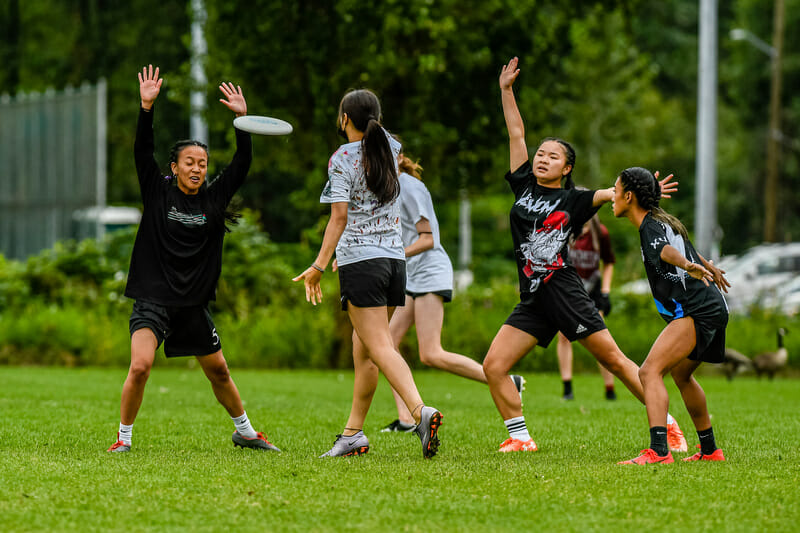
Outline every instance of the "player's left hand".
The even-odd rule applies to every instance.
[[[223,82],[219,87],[225,98],[220,100],[220,102],[227,106],[230,110],[234,112],[237,117],[247,115],[247,105],[240,86],[235,86],[229,82]]]
[[[655,179],[658,181],[661,191],[661,198],[671,198],[671,193],[674,193],[678,191],[678,182],[671,182],[674,176],[673,173],[669,175],[662,180],[658,180],[660,172],[656,171],[654,174]]]
[[[305,286],[306,300],[314,305],[322,302],[322,294],[320,282],[323,273],[312,266],[307,269],[301,274],[293,279],[295,282],[303,280]]]
[[[724,277],[725,271],[719,268],[714,265],[713,260],[707,260],[707,269],[711,272],[713,277],[713,281],[718,288],[722,291],[727,293],[728,289],[731,285],[729,281]]]

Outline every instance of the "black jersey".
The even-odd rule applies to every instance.
[[[537,183],[530,162],[526,162],[515,171],[507,173],[506,178],[510,185],[516,200],[510,212],[510,223],[518,270],[521,295],[535,293],[541,284],[550,282],[554,277],[559,278],[568,269],[574,270],[568,259],[568,241],[574,230],[581,228],[599,209],[593,206],[594,191],[543,187]]]
[[[648,212],[639,228],[641,248],[645,269],[658,312],[666,322],[689,316],[700,319],[707,319],[724,314],[727,318],[727,305],[722,294],[714,283],[707,286],[700,280],[693,278],[684,270],[662,260],[660,256],[662,249],[669,244],[690,261],[701,264],[699,257],[691,242],[675,232],[671,227],[656,220]]]
[[[140,108],[134,151],[136,166],[144,207],[132,254],[125,296],[168,306],[185,306],[202,305],[215,298],[216,287],[221,269],[225,209],[247,174],[252,158],[251,138],[249,134],[236,129],[237,150],[231,162],[213,182],[201,188],[197,195],[185,195],[175,184],[173,179],[165,179],[153,155],[153,113]]]

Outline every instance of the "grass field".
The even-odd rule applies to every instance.
[[[714,376],[702,377],[719,442],[729,460],[724,463],[683,463],[677,453],[674,465],[640,467],[615,465],[649,444],[644,408],[621,388],[616,403],[603,400],[600,376],[577,376],[575,402],[561,402],[557,375],[529,375],[525,414],[540,452],[523,454],[499,454],[494,450],[507,435],[485,386],[435,371],[418,372],[417,381],[424,398],[445,414],[440,453],[431,460],[423,460],[418,440],[413,434],[381,434],[379,428],[395,417],[389,387],[382,381],[365,428],[372,448],[364,457],[322,460],[316,457],[328,449],[347,418],[352,388],[352,373],[291,371],[279,372],[232,370],[251,419],[284,453],[270,454],[232,448],[232,423],[216,401],[201,371],[162,365],[154,369],[134,432],[134,450],[127,454],[109,454],[104,451],[115,439],[124,369],[0,368],[0,531],[327,531],[353,529],[364,531],[503,531],[531,529],[549,531],[799,531],[800,457],[800,381],[784,378],[769,382],[744,377],[731,383]],[[698,438],[673,386],[671,411],[682,425],[692,448]]]

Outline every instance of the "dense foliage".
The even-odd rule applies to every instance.
[[[633,0],[570,2],[555,0],[495,0],[467,3],[454,0],[390,0],[383,2],[308,0],[206,0],[208,52],[206,61],[213,168],[218,169],[232,153],[231,113],[216,103],[218,82],[230,79],[244,88],[252,113],[275,115],[293,122],[296,131],[286,139],[256,138],[256,159],[243,194],[249,207],[260,210],[265,228],[277,242],[297,242],[321,216],[317,198],[325,178],[326,160],[337,144],[334,125],[337,102],[347,88],[369,86],[383,99],[385,124],[403,137],[408,151],[426,166],[426,181],[439,206],[455,198],[462,187],[474,196],[503,191],[507,146],[496,80],[500,65],[516,54],[522,59],[518,95],[531,146],[542,136],[556,134],[573,140],[578,153],[576,179],[587,186],[608,185],[623,167],[641,165],[676,172],[683,188],[672,209],[692,228],[693,223],[698,5],[696,0]],[[166,81],[156,120],[156,146],[162,163],[171,141],[188,136],[189,51],[190,3],[137,0],[122,3],[105,0],[8,0],[0,13],[1,87],[11,93],[71,85],[104,77],[109,80],[109,192],[114,202],[139,202],[130,154],[137,108],[136,72],[146,63],[160,64]],[[729,30],[738,26],[771,41],[773,0],[719,1],[719,221],[723,231],[722,253],[736,253],[761,239],[769,77],[769,58],[748,44],[729,39]],[[786,0],[782,110],[785,147],[781,162],[780,214],[799,211],[800,197],[794,193],[800,179],[798,149],[800,134],[800,96],[788,89],[800,81],[799,35],[789,30],[800,23],[800,0]],[[778,216],[780,238],[798,239],[800,218]]]
[[[130,361],[128,319],[133,302],[123,296],[134,231],[112,232],[105,241],[64,242],[23,262],[0,260],[0,363],[33,364],[124,366]],[[277,244],[258,228],[257,215],[247,210],[239,225],[226,237],[222,276],[212,309],[226,356],[238,366],[269,368],[347,368],[351,366],[351,329],[345,313],[340,310],[336,275],[326,274],[323,279],[324,304],[314,307],[305,301],[302,286],[290,280],[312,260],[314,252],[309,246]],[[446,306],[443,346],[481,361],[498,329],[518,300],[515,266],[510,261],[499,259],[484,261],[476,272],[476,283]],[[614,309],[608,319],[609,329],[625,353],[640,363],[663,326],[649,296],[624,295],[616,291],[612,294]],[[728,330],[728,345],[751,355],[775,349],[775,329],[780,326],[800,332],[800,320],[755,311],[755,317],[735,316]],[[554,342],[548,349],[538,348],[518,365],[521,370],[555,371],[557,367]],[[412,332],[400,347],[413,367],[420,368],[416,338]],[[596,366],[590,353],[576,347],[575,370],[595,371]],[[790,334],[786,338],[792,366],[800,366],[800,336]]]

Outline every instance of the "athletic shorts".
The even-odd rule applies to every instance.
[[[203,356],[215,353],[221,349],[221,343],[212,318],[206,306],[174,307],[168,307],[144,301],[138,300],[134,302],[129,324],[130,335],[139,329],[148,328],[155,334],[159,346],[163,343],[166,357],[197,356]]]
[[[405,299],[406,264],[404,260],[385,258],[376,258],[349,264],[339,267],[339,273],[342,310],[346,311],[348,302],[357,307],[391,307],[404,306]]]
[[[724,356],[726,337],[726,330],[728,319],[728,314],[726,310],[717,317],[713,319],[693,317],[696,335],[696,345],[693,351],[687,356],[691,360],[712,363],[722,363],[724,360]]]
[[[434,294],[439,296],[443,299],[443,303],[448,303],[452,301],[452,290],[442,290],[438,291],[416,292],[405,291],[405,293],[413,299],[419,298],[428,294]]]
[[[521,295],[521,300],[504,323],[529,334],[536,338],[538,345],[546,348],[560,330],[570,342],[575,341],[607,328],[594,303],[587,293],[577,275],[572,270],[572,275],[562,275],[540,285],[535,293]]]

